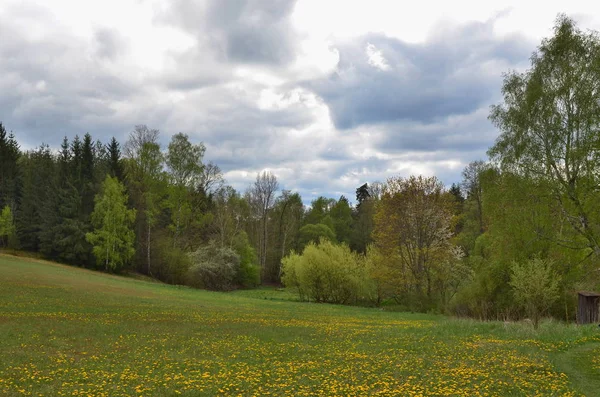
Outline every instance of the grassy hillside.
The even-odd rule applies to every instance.
[[[28,259],[0,255],[0,395],[188,396],[205,395],[340,395],[471,396],[551,396],[596,395],[600,387],[599,333],[596,326],[580,327],[545,322],[537,333],[525,325],[452,320],[437,316],[383,312],[378,310],[252,298],[252,295],[213,293],[124,278]]]

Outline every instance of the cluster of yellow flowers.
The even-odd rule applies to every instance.
[[[183,319],[181,313],[137,314],[142,329],[147,328],[147,332],[126,334],[96,343],[91,340],[85,351],[65,349],[38,341],[29,341],[26,349],[34,349],[47,358],[26,364],[0,368],[0,394],[41,395],[52,394],[78,396],[144,396],[172,394],[191,395],[317,395],[492,396],[507,395],[574,396],[566,376],[554,370],[544,353],[549,347],[536,341],[522,341],[521,345],[530,345],[529,354],[519,350],[512,341],[480,337],[440,338],[434,333],[437,322],[425,320],[360,320],[350,317],[329,317],[327,321],[304,318],[285,320],[254,315],[242,315],[236,318],[221,314],[206,312]],[[181,321],[196,323],[197,332],[191,334],[175,332]],[[151,325],[168,317],[172,322],[173,332],[164,332],[165,328],[152,329]],[[77,321],[77,316],[69,319],[58,315],[60,321]],[[307,337],[299,337],[298,329],[304,329]],[[289,329],[294,328],[293,337],[285,337]],[[136,314],[122,314],[129,319]]]

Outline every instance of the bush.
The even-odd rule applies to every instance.
[[[191,266],[191,261],[189,255],[179,248],[174,246],[172,238],[165,236],[157,240],[156,247],[154,251],[153,276],[165,282],[172,284],[185,284],[188,271]]]
[[[230,248],[226,247],[221,247],[212,241],[209,245],[201,247],[196,251],[189,254],[192,264],[187,273],[188,284],[195,287],[221,291],[225,290],[229,290],[233,288],[240,269],[240,258],[236,252]]]
[[[353,303],[366,300],[376,294],[371,290],[374,285],[370,279],[363,258],[352,252],[347,245],[336,245],[328,241],[324,241],[319,244],[310,243],[301,255],[292,252],[289,256],[283,259],[283,275],[282,280],[285,286],[296,288],[302,300],[311,300],[317,302],[342,303]]]
[[[260,269],[257,262],[256,252],[250,243],[247,234],[244,232],[240,232],[235,238],[233,242],[233,248],[240,258],[240,264],[238,274],[236,278],[236,283],[240,286],[246,288],[253,288],[260,285]]]
[[[511,268],[511,277],[510,284],[513,289],[516,302],[522,306],[532,321],[535,329],[537,329],[542,315],[546,312],[559,297],[559,277],[553,269],[550,261],[543,260],[538,257],[522,264],[515,262]]]

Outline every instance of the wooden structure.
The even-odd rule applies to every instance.
[[[578,294],[578,300],[577,323],[582,324],[597,323],[599,320],[599,313],[600,293],[584,291],[580,291]]]

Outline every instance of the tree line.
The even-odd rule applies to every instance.
[[[133,270],[168,282],[218,290],[283,283],[309,301],[382,305],[393,301],[409,310],[440,311],[486,319],[530,317],[536,324],[544,313],[568,320],[575,318],[575,291],[598,288],[600,281],[600,42],[596,32],[582,32],[570,18],[560,15],[551,38],[544,39],[532,57],[529,71],[506,73],[502,89],[503,101],[491,108],[490,119],[500,132],[495,144],[488,150],[489,159],[470,162],[462,173],[462,179],[448,188],[436,177],[392,176],[383,183],[365,183],[357,188],[355,206],[344,195],[338,199],[319,197],[306,208],[298,193],[280,189],[276,176],[268,172],[261,172],[243,193],[226,184],[219,166],[204,160],[205,148],[202,143],[193,144],[185,134],[175,134],[165,149],[159,145],[159,131],[139,124],[122,148],[115,138],[105,145],[88,135],[65,140],[57,152],[45,145],[22,153],[15,137],[0,126],[0,245],[40,253],[45,257],[69,264],[113,271]]]
[[[281,282],[281,259],[293,250],[300,251],[310,242],[325,238],[335,242],[350,244],[357,252],[365,252],[370,237],[371,219],[369,206],[354,209],[346,198],[332,199],[319,196],[307,210],[299,193],[279,189],[277,178],[270,172],[261,172],[245,192],[239,192],[226,184],[218,164],[204,161],[205,147],[202,143],[192,143],[186,134],[174,134],[166,148],[159,145],[160,132],[145,125],[136,125],[123,146],[114,138],[107,143],[94,140],[90,134],[70,139],[65,137],[59,151],[44,144],[33,150],[21,151],[15,136],[0,123],[0,206],[3,210],[0,220],[0,246],[39,253],[46,258],[73,265],[114,272],[135,271],[171,283],[200,285],[210,288],[220,289]],[[189,271],[204,255],[209,263],[221,258],[235,258],[235,275],[216,282],[217,277]],[[359,189],[362,198],[370,194],[366,184]],[[221,272],[206,266],[200,273]]]

